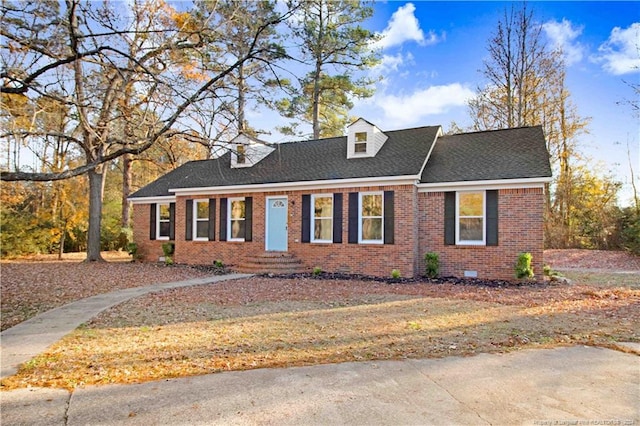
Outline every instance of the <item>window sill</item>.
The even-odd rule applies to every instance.
[[[466,243],[460,244],[462,243],[456,243],[455,247],[457,248],[464,249],[475,249],[488,247],[483,243],[479,244],[475,244],[471,243],[471,244]]]

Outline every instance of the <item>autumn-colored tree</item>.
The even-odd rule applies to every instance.
[[[547,247],[564,247],[581,246],[591,239],[593,246],[595,239],[593,229],[599,227],[605,230],[605,215],[595,215],[583,210],[599,204],[609,206],[614,201],[618,186],[608,177],[589,174],[589,185],[578,179],[586,170],[586,160],[581,157],[578,143],[580,135],[587,132],[589,119],[579,115],[566,86],[563,51],[547,49],[542,36],[542,27],[524,2],[520,9],[512,6],[498,23],[496,31],[488,43],[489,58],[485,62],[481,73],[487,78],[487,85],[478,88],[476,97],[469,104],[475,130],[483,130],[511,127],[541,125],[544,130],[554,176],[553,180],[547,191],[547,204],[545,218],[545,236]],[[578,188],[600,188],[589,193],[589,203],[582,199]],[[600,219],[600,224],[587,224],[580,221]],[[581,235],[589,229],[589,236]]]
[[[45,97],[66,105],[73,120],[63,134],[43,134],[31,128],[18,129],[12,128],[3,137],[14,138],[19,135],[29,145],[51,136],[62,137],[77,148],[81,160],[77,165],[70,163],[61,171],[15,169],[4,171],[0,176],[3,181],[54,181],[87,174],[89,182],[89,223],[87,239],[87,261],[100,260],[100,237],[105,164],[125,154],[140,154],[160,141],[170,139],[186,131],[181,120],[192,106],[203,100],[235,70],[242,64],[272,55],[269,49],[256,43],[262,32],[286,19],[290,12],[256,24],[253,39],[242,56],[229,60],[223,48],[225,34],[220,31],[221,26],[203,25],[207,21],[224,19],[214,11],[204,19],[189,11],[178,11],[162,0],[142,0],[124,3],[95,2],[76,0],[66,0],[63,8],[59,2],[13,2],[6,0],[1,5],[3,20],[0,32],[7,44],[7,49],[3,49],[0,94]],[[129,106],[135,106],[139,113],[156,120],[139,134],[126,131],[127,126],[135,128],[139,116],[126,114]],[[129,13],[123,13],[123,7],[130,8]]]

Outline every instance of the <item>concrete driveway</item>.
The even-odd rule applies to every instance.
[[[333,364],[317,366],[232,372],[131,385],[91,386],[70,392],[51,389],[26,389],[0,393],[3,425],[350,425],[454,425],[640,425],[640,359],[638,355],[600,348],[577,346],[543,350],[529,350],[504,354],[482,354],[474,357]]]

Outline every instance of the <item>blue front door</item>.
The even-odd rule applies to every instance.
[[[287,197],[282,197],[280,198],[268,198],[267,201],[266,224],[266,251],[287,251],[288,228],[287,227]]]

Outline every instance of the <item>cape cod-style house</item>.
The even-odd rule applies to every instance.
[[[534,270],[541,275],[543,262],[543,209],[545,201],[545,185],[551,180],[551,170],[543,132],[540,126],[447,135],[443,134],[440,126],[434,126],[385,131],[362,118],[349,125],[347,136],[268,145],[242,134],[232,141],[233,149],[216,159],[189,162],[140,189],[130,199],[134,205],[134,237],[140,258],[156,262],[163,255],[162,243],[174,242],[173,260],[177,263],[209,265],[218,260],[231,269],[260,272],[310,271],[319,267],[322,271],[387,276],[396,268],[406,278],[425,274],[424,255],[429,252],[439,253],[440,275],[497,279],[514,279],[514,267],[520,252],[532,253]]]

